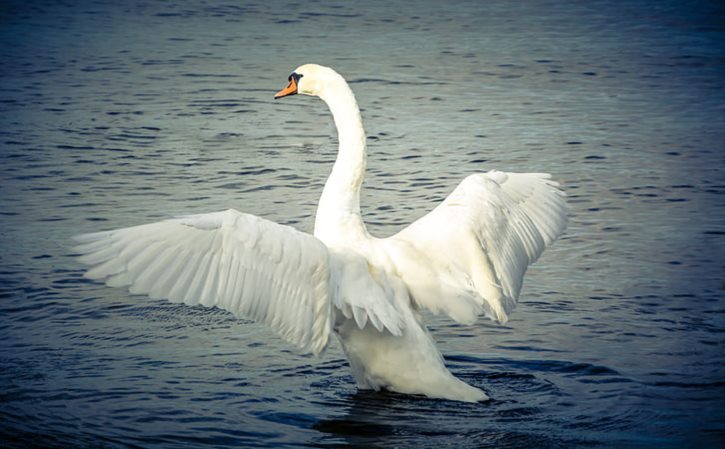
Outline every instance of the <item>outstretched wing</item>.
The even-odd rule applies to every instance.
[[[85,277],[104,281],[111,286],[129,286],[130,292],[192,305],[215,306],[268,325],[289,341],[316,355],[326,347],[331,329],[330,259],[327,247],[315,237],[252,215],[229,210],[221,212],[191,216],[116,230],[76,236],[81,261],[92,266]]]
[[[518,299],[527,267],[537,259],[545,248],[562,233],[566,225],[567,209],[563,194],[548,174],[530,173],[521,174],[492,171],[487,173],[470,175],[434,210],[387,240],[389,252],[398,270],[398,274],[407,285],[416,304],[435,313],[444,312],[461,323],[472,323],[480,313],[500,322],[505,322]]]

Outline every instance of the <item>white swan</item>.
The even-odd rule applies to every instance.
[[[313,235],[233,210],[190,216],[127,228],[78,236],[80,261],[93,266],[85,275],[113,286],[128,286],[131,293],[195,305],[215,306],[269,325],[288,340],[317,355],[326,348],[333,333],[339,338],[359,388],[386,389],[403,393],[470,402],[488,399],[484,392],[453,377],[419,315],[420,309],[446,314],[460,323],[473,323],[480,314],[503,323],[517,301],[525,270],[565,228],[566,206],[563,195],[547,174],[490,172],[468,176],[438,207],[397,234],[382,240],[369,235],[360,214],[359,195],[366,164],[365,136],[357,103],[345,80],[330,68],[308,63],[296,69],[289,77],[289,85],[274,97],[279,98],[298,93],[320,97],[329,107],[337,128],[340,150],[319,202]]]

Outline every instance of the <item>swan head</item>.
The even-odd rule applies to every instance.
[[[289,85],[276,94],[273,98],[277,99],[292,95],[298,94],[322,97],[327,89],[340,83],[346,84],[341,76],[331,68],[315,64],[305,64],[294,70],[288,78]]]

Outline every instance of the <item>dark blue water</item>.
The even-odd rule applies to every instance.
[[[0,9],[0,447],[158,448],[226,447],[535,448],[604,447],[725,448],[725,88],[725,10],[718,2],[634,1],[553,2],[303,2],[70,2],[5,0]],[[468,173],[491,169],[551,172],[568,193],[573,216],[567,234],[529,271],[518,307],[505,327],[482,322],[468,327],[430,316],[429,323],[453,373],[492,396],[493,401],[474,405],[381,393],[357,392],[340,348],[335,344],[319,359],[301,356],[267,329],[220,311],[166,304],[85,281],[70,248],[71,235],[153,221],[175,215],[235,208],[310,231],[319,193],[335,155],[334,127],[322,103],[309,97],[272,101],[292,69],[307,61],[331,65],[347,77],[358,96],[369,137],[369,170],[362,202],[372,232],[388,236],[432,208]]]

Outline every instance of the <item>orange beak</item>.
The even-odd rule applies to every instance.
[[[274,97],[276,99],[282,98],[286,96],[293,95],[297,94],[297,81],[295,77],[291,77],[289,85],[285,88],[276,93]]]

